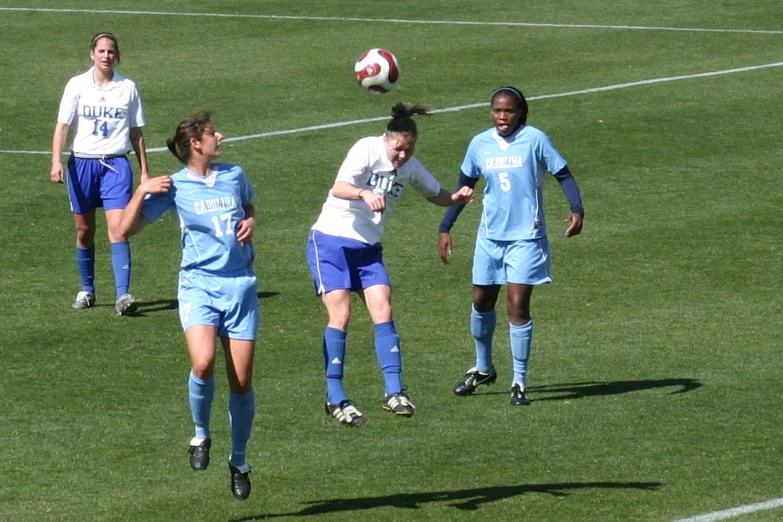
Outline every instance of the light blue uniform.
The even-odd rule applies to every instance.
[[[168,193],[150,195],[143,204],[142,215],[152,223],[170,209],[175,209],[180,222],[182,255],[178,295],[181,322],[184,330],[195,324],[218,326],[218,335],[243,340],[254,340],[260,321],[257,294],[257,280],[252,268],[254,253],[252,244],[240,245],[235,235],[238,222],[245,218],[244,206],[251,204],[254,190],[242,168],[238,166],[224,163],[215,163],[211,172],[206,176],[197,176],[185,168],[171,176],[172,186]]]
[[[566,162],[545,133],[526,124],[509,137],[503,137],[493,128],[476,135],[469,144],[461,169],[464,174],[473,178],[484,177],[486,182],[483,200],[483,208],[474,254],[473,285],[538,284],[550,282],[550,265],[542,191],[546,173],[556,173],[566,167]]]

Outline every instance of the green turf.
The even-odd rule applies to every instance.
[[[22,7],[323,17],[319,19],[174,16],[152,14],[0,10],[0,158],[2,162],[0,249],[0,520],[344,520],[668,521],[781,498],[781,299],[780,183],[782,67],[552,98],[553,94],[779,62],[783,52],[780,2],[632,1],[486,3],[461,1],[277,1],[190,2],[134,0],[98,3],[11,0],[1,7]],[[324,415],[321,338],[326,316],[312,289],[304,255],[304,241],[345,153],[357,138],[382,132],[383,121],[226,143],[223,159],[243,165],[257,188],[258,227],[255,238],[263,317],[256,366],[257,416],[249,451],[254,491],[246,503],[233,500],[223,459],[230,452],[225,378],[219,372],[214,413],[214,465],[204,474],[189,470],[186,447],[192,430],[187,399],[188,360],[176,312],[178,232],[168,216],[133,239],[133,292],[144,300],[139,317],[115,318],[110,260],[102,220],[98,230],[98,307],[81,313],[69,309],[79,284],[73,259],[74,230],[64,187],[48,182],[50,156],[7,151],[48,151],[60,96],[68,78],[89,68],[88,40],[101,29],[117,33],[123,55],[120,71],[137,81],[146,104],[148,148],[161,148],[180,120],[199,109],[214,109],[217,127],[230,138],[384,116],[398,100],[421,102],[437,109],[487,102],[493,87],[514,83],[530,97],[530,123],[549,132],[580,183],[587,214],[583,236],[562,238],[568,205],[553,179],[546,189],[555,282],[534,294],[535,338],[531,362],[531,407],[509,406],[510,361],[502,300],[495,354],[499,383],[470,398],[456,398],[450,390],[474,359],[468,328],[471,252],[481,206],[466,209],[453,232],[456,255],[445,267],[437,257],[437,226],[443,211],[409,192],[387,228],[385,256],[394,284],[395,318],[402,340],[406,384],[419,409],[412,419],[396,419],[381,410],[382,382],[372,346],[372,327],[358,300],[348,342],[346,388],[369,419],[361,429],[346,429]],[[417,155],[446,186],[453,186],[469,137],[491,125],[486,107],[421,118]],[[352,63],[364,49],[390,47],[402,62],[402,81],[392,94],[373,97],[352,82]],[[571,24],[584,27],[384,23],[383,19]],[[169,153],[151,152],[149,165],[156,175],[179,168]],[[587,25],[774,31],[778,33],[677,31],[591,27]],[[738,517],[747,522],[781,520],[783,508]]]

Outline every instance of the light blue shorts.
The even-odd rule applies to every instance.
[[[217,326],[218,336],[241,340],[255,340],[260,323],[260,314],[257,291],[257,278],[250,268],[225,275],[209,274],[199,270],[181,271],[179,275],[178,297],[180,319],[185,332],[190,326],[197,325]]]
[[[509,283],[532,285],[537,285],[551,282],[550,271],[550,255],[547,237],[530,240],[500,241],[478,237],[475,245],[472,281],[474,285],[486,286],[497,285],[505,285]]]

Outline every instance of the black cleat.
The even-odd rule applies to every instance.
[[[390,411],[399,416],[411,417],[415,413],[416,407],[411,401],[407,394],[401,392],[385,396],[382,406],[385,410]]]
[[[193,470],[206,470],[210,462],[210,457],[209,453],[211,446],[211,439],[208,438],[203,440],[200,444],[196,445],[191,444],[189,450],[190,457],[189,458],[190,465]]]
[[[457,384],[454,389],[454,393],[460,396],[467,396],[472,394],[478,386],[491,384],[495,382],[497,378],[497,374],[494,368],[487,374],[479,372],[475,366],[466,372],[464,380]]]
[[[514,383],[511,389],[511,397],[510,401],[512,405],[521,406],[530,405],[531,401],[526,397],[525,388],[523,384],[518,383]]]
[[[228,466],[231,474],[231,491],[235,498],[239,500],[245,500],[250,496],[251,490],[251,483],[249,477],[251,470],[250,466],[246,464],[239,467],[234,466],[229,462]]]
[[[327,414],[335,418],[342,424],[352,427],[359,426],[365,423],[365,419],[361,411],[356,407],[352,401],[346,399],[337,404],[331,404],[327,401],[325,404],[325,410]]]

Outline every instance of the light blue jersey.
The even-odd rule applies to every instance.
[[[486,182],[483,200],[483,208],[478,237],[502,241],[527,240],[547,237],[542,192],[546,172],[555,174],[566,166],[566,161],[556,149],[547,135],[538,129],[525,125],[511,136],[501,137],[494,128],[476,135],[469,144],[461,169],[464,174],[473,178],[484,177]]]
[[[224,273],[245,269],[252,263],[254,256],[252,244],[241,246],[236,238],[236,229],[238,222],[245,218],[244,206],[250,204],[255,192],[242,168],[236,165],[216,162],[207,176],[194,175],[186,167],[171,176],[172,186],[167,194],[152,194],[143,202],[142,213],[149,222],[155,221],[171,208],[175,208],[179,218],[182,235],[181,242],[182,254],[181,269],[186,270],[197,269],[212,273]]]

